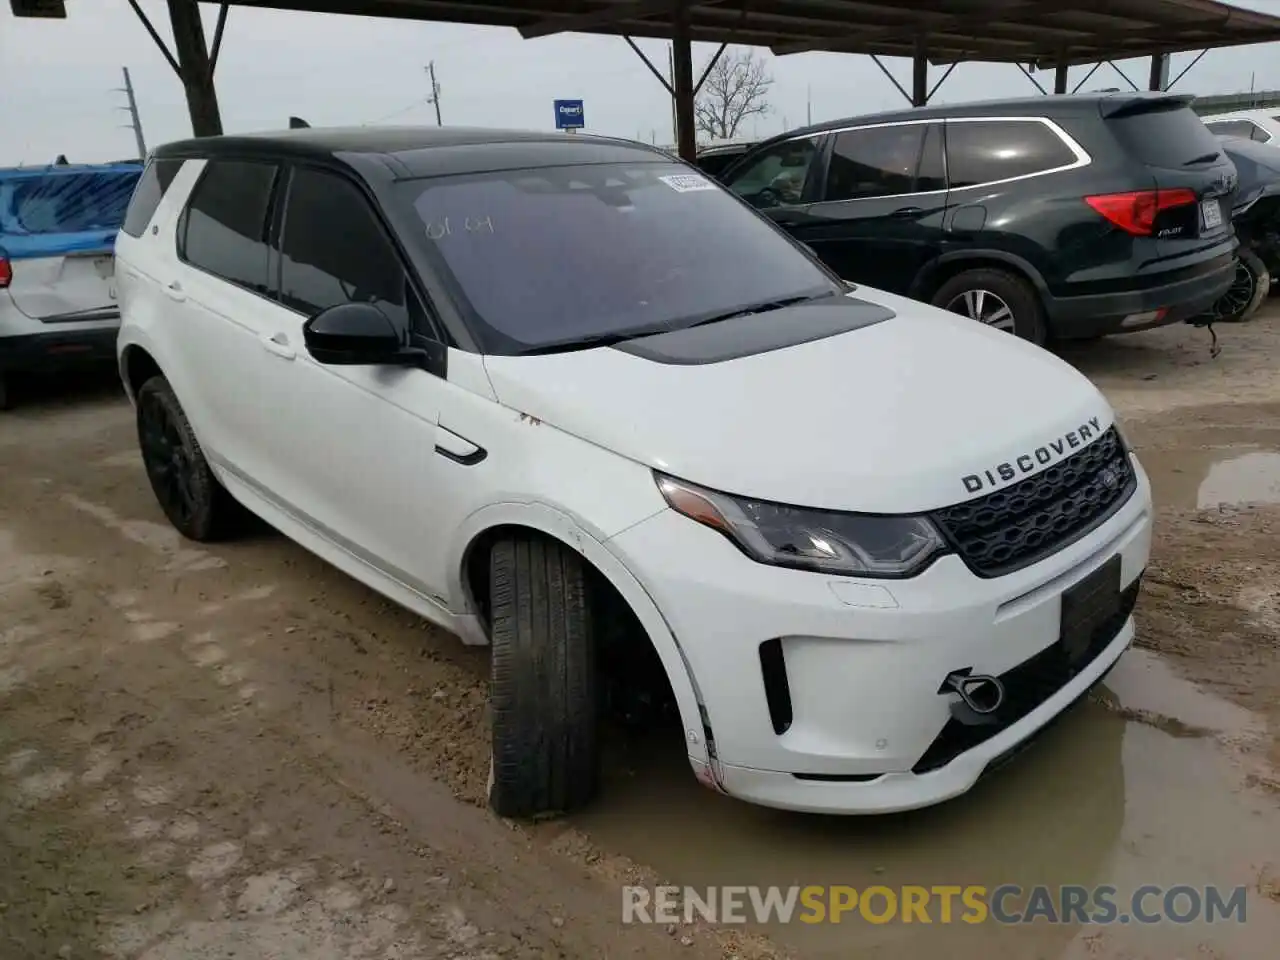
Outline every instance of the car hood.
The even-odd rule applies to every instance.
[[[948,312],[859,285],[848,310],[879,303],[897,315],[832,336],[718,362],[662,362],[612,347],[538,356],[484,358],[492,385],[501,404],[667,474],[722,491],[792,505],[877,513],[917,512],[961,502],[1035,474],[1068,456],[1111,425],[1114,415],[1104,398],[1087,379],[1048,351]],[[760,315],[781,326],[798,319],[787,315],[802,306]]]

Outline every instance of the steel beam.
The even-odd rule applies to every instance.
[[[695,97],[690,30],[690,5],[684,0],[675,0],[672,25],[673,75],[673,90],[676,118],[676,131],[678,154],[684,160],[691,163],[695,161],[697,155],[695,112],[694,105]]]

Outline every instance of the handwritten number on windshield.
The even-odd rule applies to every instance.
[[[455,227],[448,216],[438,221],[427,221],[426,226],[426,231],[429,238],[436,241],[455,235]],[[462,229],[469,234],[476,234],[481,233],[492,234],[496,231],[490,214],[485,216],[474,218],[470,217],[464,218]]]

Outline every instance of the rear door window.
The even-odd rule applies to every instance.
[[[268,215],[277,169],[275,165],[260,162],[213,160],[208,165],[193,191],[179,234],[179,253],[182,259],[195,267],[261,295],[269,295],[267,229]]]
[[[951,120],[946,123],[946,149],[949,180],[953,189],[1006,180],[1045,172],[1071,165],[1077,159],[1075,153],[1051,127],[1034,119],[1022,120],[990,120],[968,121]]]
[[[1169,104],[1157,104],[1150,108],[1109,118],[1107,124],[1126,151],[1132,156],[1148,166],[1173,169],[1187,166],[1206,157],[1221,153],[1221,146],[1215,136],[1189,107],[1177,102]]]
[[[785,141],[766,148],[744,162],[743,166],[736,169],[727,184],[732,191],[757,208],[765,209],[778,206],[798,204],[802,202],[806,183],[822,141],[819,137],[804,137]]]
[[[142,235],[184,161],[177,159],[152,159],[147,165],[135,188],[120,230],[133,237],[138,237]]]
[[[894,196],[916,192],[927,124],[912,124],[849,130],[836,135],[828,169],[823,200],[842,201]]]

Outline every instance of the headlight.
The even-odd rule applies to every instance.
[[[672,509],[725,535],[748,556],[761,563],[832,574],[885,578],[903,578],[917,574],[948,548],[935,526],[924,517],[863,515],[793,507],[723,494],[659,474],[654,474],[661,492]]]

